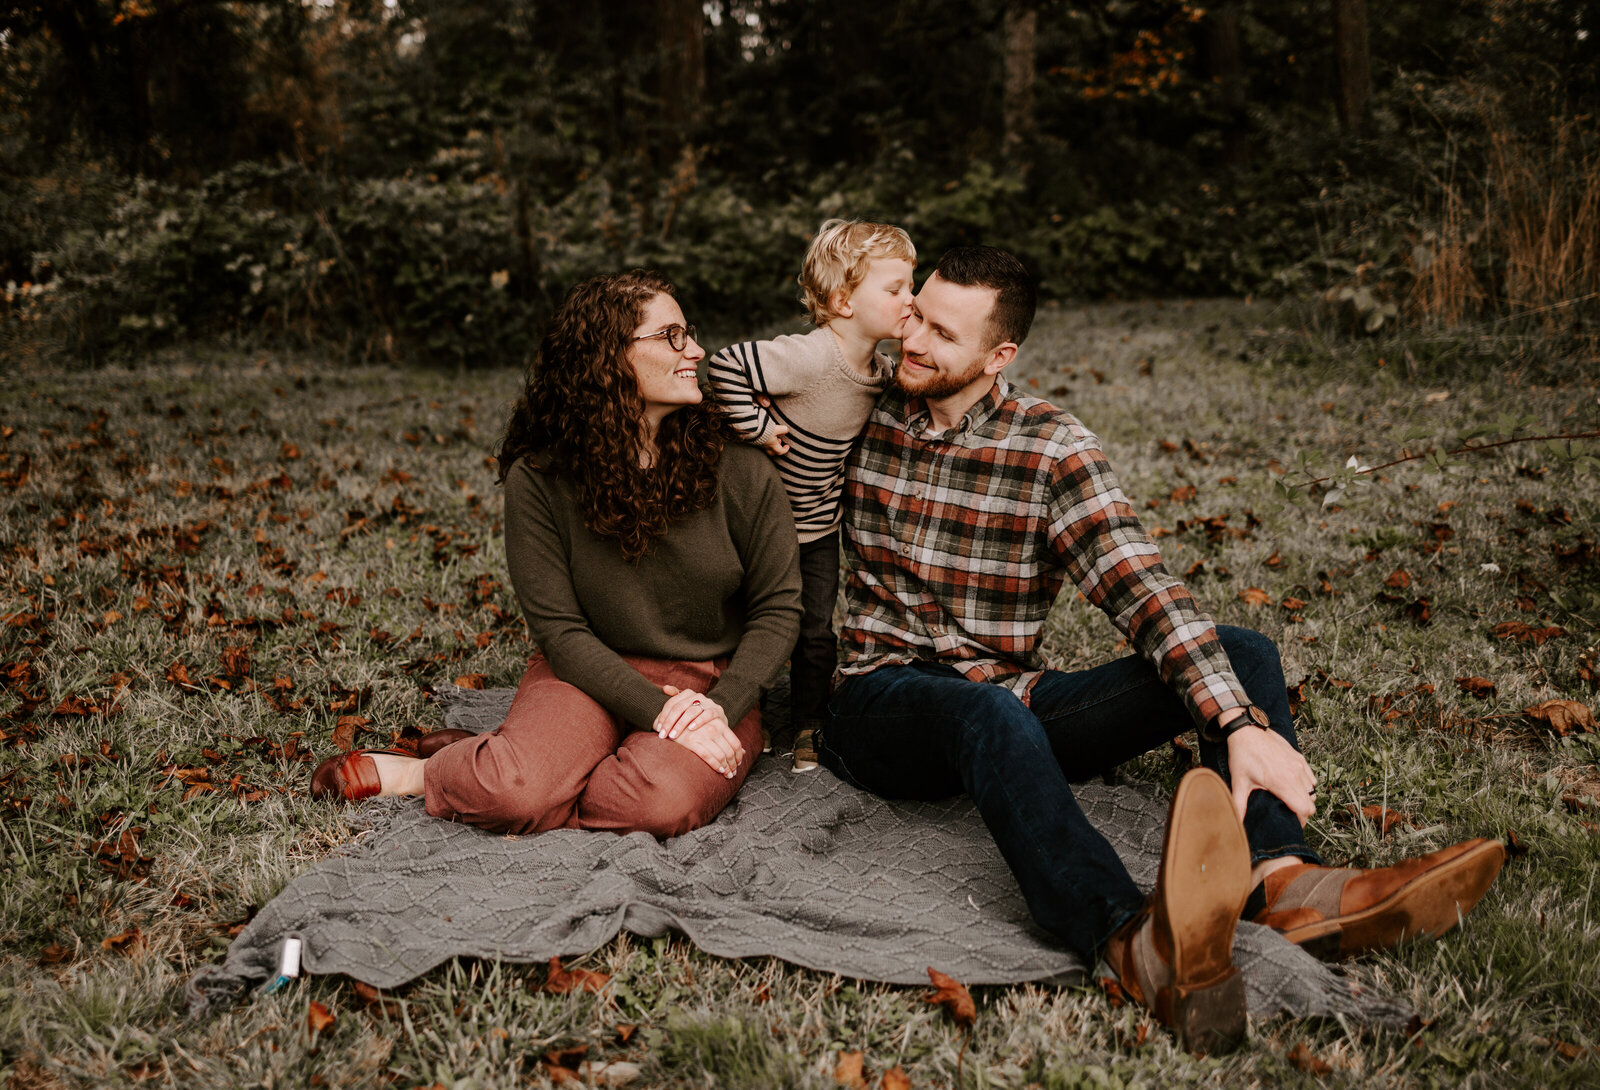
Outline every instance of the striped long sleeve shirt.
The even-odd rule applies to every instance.
[[[725,408],[732,426],[748,443],[761,444],[771,439],[778,425],[786,425],[789,451],[775,460],[788,496],[801,543],[819,539],[839,527],[845,460],[895,365],[881,353],[875,355],[873,375],[860,374],[845,361],[835,336],[824,327],[808,333],[732,345],[708,358],[707,377],[714,396]],[[755,401],[759,394],[771,399],[771,408],[764,408]]]
[[[1109,619],[1182,699],[1202,729],[1227,709],[1249,705],[1209,619],[1180,581],[1169,573],[1118,484],[1097,438],[1078,419],[1040,399],[1016,396],[1002,377],[954,429],[933,436],[922,400],[889,393],[874,411],[847,469],[845,525],[847,619],[841,633],[841,677],[920,659],[952,665],[973,680],[1006,684],[1024,700],[1046,664],[1039,650],[1043,624],[1067,578]]]

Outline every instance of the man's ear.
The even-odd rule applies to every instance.
[[[1006,341],[991,349],[989,359],[984,369],[985,374],[997,375],[1013,362],[1018,352],[1018,345],[1013,342]]]

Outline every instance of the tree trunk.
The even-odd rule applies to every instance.
[[[1026,177],[1032,165],[1032,147],[1035,128],[1034,92],[1036,69],[1036,46],[1038,15],[1038,0],[1012,0],[1005,8],[1003,22],[1003,89],[1002,118],[1003,122],[1002,157],[1009,168]]]
[[[659,91],[663,136],[662,162],[674,161],[689,131],[697,120],[705,97],[706,78],[703,30],[705,17],[701,0],[657,0],[657,26]]]
[[[1333,21],[1334,43],[1338,82],[1338,119],[1342,131],[1349,135],[1358,135],[1362,127],[1371,86],[1366,7],[1365,0],[1333,0]]]
[[[1238,6],[1234,3],[1222,3],[1211,10],[1205,24],[1204,35],[1206,73],[1219,88],[1222,113],[1221,129],[1223,165],[1230,168],[1246,167],[1249,157],[1248,134],[1249,127],[1246,101]]]

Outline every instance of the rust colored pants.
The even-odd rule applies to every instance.
[[[560,681],[542,655],[535,655],[525,672],[505,721],[495,731],[451,744],[428,759],[424,773],[426,810],[433,816],[466,822],[497,832],[534,833],[562,827],[626,832],[645,831],[662,838],[681,834],[710,822],[734,796],[761,751],[760,712],[755,708],[733,728],[745,755],[733,779],[722,776],[680,743],[661,739],[653,730],[632,728],[573,685]],[[624,656],[625,660],[653,684],[708,691],[726,662],[688,662]]]

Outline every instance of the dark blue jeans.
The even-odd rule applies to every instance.
[[[971,796],[1014,875],[1036,921],[1091,961],[1109,936],[1140,909],[1144,899],[1108,842],[1087,820],[1069,785],[1095,777],[1195,727],[1185,705],[1145,659],[1132,655],[1083,672],[1050,671],[1034,686],[1028,707],[1002,686],[969,681],[952,667],[928,663],[884,667],[845,679],[834,691],[819,746],[820,760],[847,782],[886,798],[936,800],[964,792]],[[1265,636],[1247,629],[1219,625],[1218,635],[1249,698],[1267,713],[1273,730],[1296,744],[1278,649]],[[1248,800],[1245,826],[1254,861],[1289,855],[1319,861],[1304,842],[1299,819],[1274,795],[1257,789]],[[1228,780],[1226,745],[1200,740],[1200,760]]]
[[[817,728],[825,714],[831,680],[837,666],[837,639],[833,626],[833,613],[838,594],[840,570],[840,532],[836,529],[820,539],[800,545],[800,565],[802,581],[802,617],[800,631],[790,661],[790,694],[791,720],[796,730]]]

